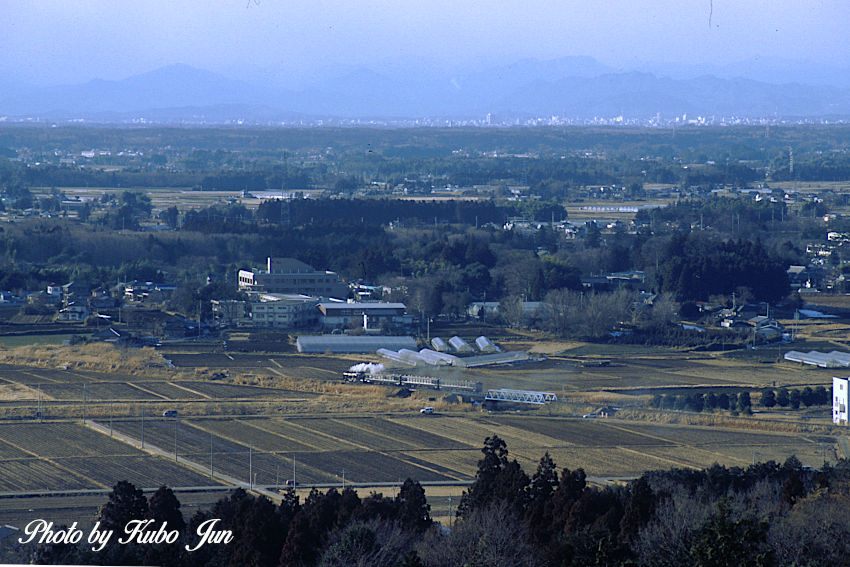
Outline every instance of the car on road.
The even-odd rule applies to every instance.
[[[420,408],[420,413],[426,415],[433,415],[435,412],[434,408],[429,406],[430,407],[425,407],[421,409]]]

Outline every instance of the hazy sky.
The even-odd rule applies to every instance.
[[[409,0],[0,0],[0,72],[17,79],[41,83],[80,82],[94,78],[117,79],[177,62],[222,72],[244,65],[297,71],[316,66],[426,60],[456,64],[510,62],[527,57],[546,59],[587,54],[613,66],[626,67],[638,60],[693,63],[725,63],[770,56],[850,67],[846,36],[850,13],[850,2],[839,0],[535,0],[514,1]]]

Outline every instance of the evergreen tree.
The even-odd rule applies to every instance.
[[[620,539],[627,541],[637,536],[640,529],[648,523],[654,514],[656,503],[654,494],[646,478],[642,476],[630,485],[628,499],[620,525]]]
[[[457,515],[462,516],[475,508],[482,507],[491,499],[492,492],[498,475],[508,462],[507,457],[508,453],[505,442],[495,435],[485,439],[484,446],[481,450],[484,456],[479,460],[475,480],[468,490],[463,493],[458,509]]]
[[[123,534],[125,526],[132,520],[141,520],[147,518],[149,511],[148,503],[141,489],[136,489],[134,485],[126,481],[119,481],[113,488],[106,503],[99,512],[100,530],[113,530],[117,534]]]
[[[535,473],[532,477],[529,489],[529,500],[525,515],[525,521],[528,528],[530,538],[539,545],[544,546],[552,539],[553,512],[550,501],[559,484],[558,476],[555,464],[547,451],[541,459]]]
[[[760,402],[760,405],[767,408],[771,408],[775,406],[777,402],[775,392],[771,389],[767,389],[763,391]]]
[[[814,392],[812,388],[807,386],[801,391],[801,400],[803,404],[807,407],[809,407],[815,404]]]
[[[789,404],[792,409],[799,409],[801,402],[802,398],[801,391],[795,388],[790,391],[789,396]]]
[[[407,478],[401,488],[396,501],[398,505],[398,518],[399,523],[403,529],[417,532],[421,532],[427,529],[432,523],[430,515],[430,506],[427,502],[424,490],[419,483],[409,478]]]
[[[789,406],[790,402],[790,398],[789,391],[785,388],[781,388],[777,391],[776,398],[776,402],[779,406],[784,408]]]
[[[167,523],[167,530],[176,530],[182,532],[186,528],[186,523],[180,510],[181,505],[174,493],[173,490],[163,485],[155,492],[151,496],[148,502],[149,505],[148,518],[155,520],[155,524],[150,527],[155,530],[164,523]]]
[[[177,567],[182,565],[186,562],[184,542],[186,523],[180,510],[181,504],[171,489],[163,485],[149,498],[149,505],[148,518],[155,521],[148,529],[155,531],[162,525],[166,531],[178,531],[182,535],[175,542],[171,543],[150,544],[146,546],[144,563],[151,565],[159,565],[171,567]]]

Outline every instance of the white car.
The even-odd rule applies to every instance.
[[[435,412],[434,408],[429,406],[424,408],[420,409],[420,413],[422,414],[431,415]]]

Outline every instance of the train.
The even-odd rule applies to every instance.
[[[468,380],[414,375],[389,373],[375,373],[352,371],[347,371],[343,373],[344,381],[354,383],[377,384],[391,386],[456,391],[478,394],[483,393],[483,383]]]

